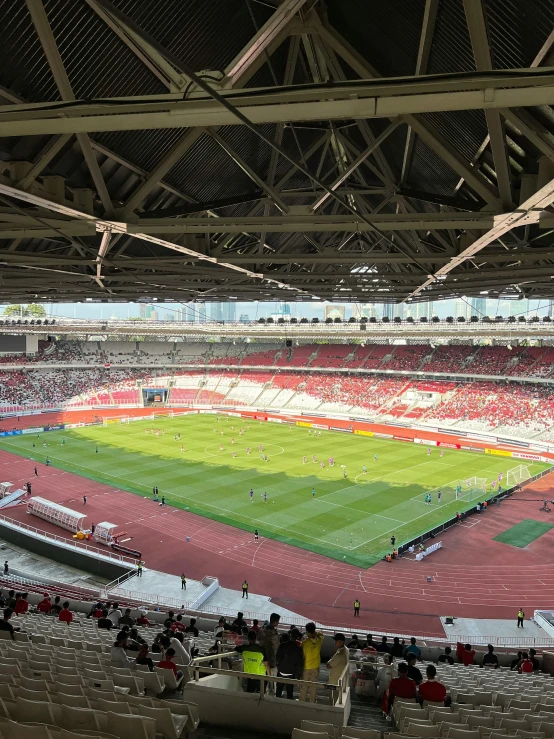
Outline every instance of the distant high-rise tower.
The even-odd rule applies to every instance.
[[[486,310],[486,298],[471,298],[471,315],[475,315],[481,318],[487,315]]]
[[[233,302],[227,302],[222,304],[222,312],[223,320],[227,322],[234,322],[236,319],[236,304]]]
[[[152,304],[140,303],[139,308],[139,314],[142,319],[150,320],[152,317],[153,308]]]

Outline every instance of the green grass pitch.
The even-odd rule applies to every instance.
[[[452,517],[456,511],[470,507],[471,500],[456,500],[454,492],[446,488],[448,483],[474,475],[490,479],[502,471],[505,483],[507,470],[519,462],[512,458],[446,449],[443,458],[436,446],[428,456],[426,446],[322,430],[321,436],[308,435],[308,428],[254,421],[237,418],[198,415],[169,417],[43,433],[39,442],[34,434],[2,438],[0,448],[44,462],[47,455],[52,465],[145,496],[151,496],[154,485],[165,495],[167,504],[189,510],[270,537],[364,567],[371,566],[389,550],[392,533],[400,544]],[[532,475],[548,467],[545,463],[525,463]],[[438,486],[446,486],[439,505],[435,491]],[[424,496],[434,489],[432,505],[425,505]],[[145,432],[152,427],[165,430],[161,436]],[[260,458],[260,443],[269,461]],[[255,495],[252,503],[248,494],[252,486]],[[329,467],[330,456],[336,463]],[[182,440],[173,439],[178,432]]]
[[[552,529],[554,525],[530,519],[526,519],[502,532],[493,539],[502,543],[521,548],[525,547]]]

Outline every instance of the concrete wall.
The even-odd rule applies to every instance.
[[[102,560],[83,550],[68,548],[58,544],[54,541],[48,542],[29,533],[7,526],[0,522],[0,538],[21,548],[65,565],[76,568],[109,581],[113,580],[128,572],[130,568],[126,564]]]
[[[293,728],[301,728],[302,720],[307,720],[331,723],[338,727],[346,726],[350,712],[350,695],[347,691],[343,706],[335,706],[294,701],[267,695],[261,701],[259,694],[249,694],[242,691],[239,678],[231,676],[212,675],[202,678],[196,683],[193,679],[186,684],[184,692],[184,700],[198,704],[202,723],[239,728],[255,731],[290,735]]]

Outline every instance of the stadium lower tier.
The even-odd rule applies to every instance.
[[[416,381],[403,377],[385,377],[381,375],[347,376],[334,373],[304,373],[274,368],[263,371],[237,368],[220,370],[214,367],[201,371],[181,371],[170,374],[135,368],[50,369],[4,370],[0,372],[0,408],[5,412],[19,413],[31,406],[47,408],[64,408],[155,405],[160,403],[172,406],[215,404],[322,413],[342,413],[357,416],[370,416],[385,421],[404,421],[477,430],[495,430],[496,433],[548,441],[554,440],[554,388],[548,384],[499,381]],[[153,388],[160,392],[146,394]]]

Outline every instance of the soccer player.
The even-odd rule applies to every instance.
[[[334,465],[334,458],[332,457],[330,458],[329,459],[329,464],[332,468]]]
[[[251,487],[249,495],[250,497],[250,501],[253,502],[254,494],[254,492],[252,488]]]
[[[303,464],[306,464],[307,462],[307,458],[305,454],[303,457]]]
[[[235,444],[235,440],[233,436],[231,442],[233,446]]]
[[[220,444],[220,452],[224,451],[224,449],[223,445]]]
[[[431,454],[431,450],[429,446],[427,450],[427,455],[430,455]]]
[[[346,467],[344,467],[343,470],[343,479],[346,479],[347,478],[347,474]]]
[[[236,457],[236,453],[234,450],[232,453],[232,457],[234,458]]]
[[[444,455],[444,449],[441,449],[440,452],[440,457],[442,458]]]
[[[312,436],[311,435],[311,429],[308,430],[308,435]]]
[[[316,493],[315,488],[312,488],[312,499],[316,499],[315,498]]]
[[[251,452],[251,451],[250,447],[247,447],[246,452],[248,454],[252,453]]]
[[[325,466],[325,464],[322,460],[320,464],[320,465],[323,470]]]
[[[437,495],[437,500],[439,504],[441,501],[442,494],[440,489],[439,488]]]
[[[97,454],[99,453],[98,446],[96,446],[95,449],[95,453]]]
[[[260,453],[263,452],[263,446],[261,443],[259,446],[259,451]]]
[[[374,455],[374,461],[375,463],[378,459],[378,456],[376,452]]]
[[[503,478],[503,476],[502,472],[499,472],[497,478],[499,482],[501,482]]]
[[[365,474],[367,473],[367,469],[366,465],[363,465],[362,470],[362,474],[366,475]]]
[[[316,456],[314,455],[312,455],[312,462],[315,463],[317,462]]]
[[[224,432],[222,429],[220,433],[221,433],[221,436],[225,435],[224,434]]]
[[[268,502],[267,501],[267,494],[268,493],[264,492],[263,497],[264,503]]]
[[[185,446],[181,445],[181,449],[180,450],[182,454],[184,451],[184,447]]]
[[[318,437],[321,437],[322,436],[321,431],[318,431]]]

